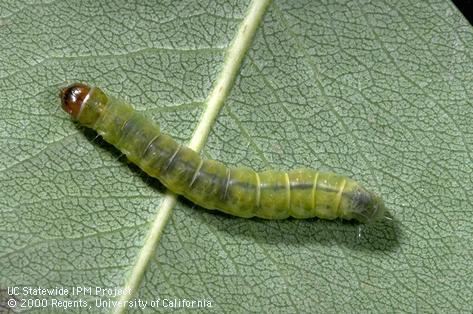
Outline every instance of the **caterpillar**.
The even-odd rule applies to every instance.
[[[366,189],[354,180],[338,174],[307,169],[298,169],[287,172],[271,170],[259,172],[243,167],[228,167],[218,161],[202,159],[198,153],[178,143],[170,136],[160,132],[159,125],[135,110],[131,105],[117,98],[108,96],[99,88],[80,83],[75,83],[61,90],[60,95],[63,109],[76,121],[85,126],[91,128],[126,155],[129,160],[134,163],[150,176],[156,178],[172,191],[207,209],[216,209],[229,214],[245,218],[256,217],[271,219],[297,218],[352,219],[362,223],[370,223],[384,217],[386,209],[382,200],[378,195]]]

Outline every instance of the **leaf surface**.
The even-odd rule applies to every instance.
[[[225,73],[235,41],[245,22],[251,20],[252,3],[240,1],[102,1],[6,1],[0,5],[0,276],[0,287],[132,287],[135,297],[147,302],[148,311],[152,300],[162,299],[210,300],[214,312],[362,312],[367,311],[472,312],[473,306],[472,176],[473,118],[471,83],[473,79],[473,29],[449,1],[336,1],[274,1],[266,8],[262,23],[244,36],[254,37],[250,47],[241,51],[242,64],[233,75]],[[162,185],[126,162],[114,148],[72,123],[59,106],[58,89],[77,80],[104,87],[106,92],[125,99],[160,123],[161,129],[185,143],[203,139],[202,155],[233,165],[251,166],[259,170],[307,167],[339,172],[355,178],[383,196],[395,221],[358,228],[357,224],[313,219],[274,221],[236,218],[202,209],[179,197],[174,204]],[[226,79],[229,89],[210,122],[210,136],[201,129],[217,85]],[[85,299],[96,310],[120,312],[123,308],[97,307],[95,300],[109,300],[109,296],[67,296],[71,300]],[[10,297],[0,292],[0,309]]]

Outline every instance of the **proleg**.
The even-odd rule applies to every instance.
[[[177,142],[170,136],[160,132],[159,125],[137,111],[129,104],[116,98],[108,96],[98,87],[91,87],[85,84],[77,83],[64,88],[60,94],[63,108],[71,117],[82,125],[93,129],[107,141],[126,155],[129,160],[137,165],[147,174],[160,180],[168,189],[189,199],[204,208],[219,210],[226,213],[245,218],[258,217],[269,219],[283,219],[288,217],[303,218],[319,217],[325,219],[353,219],[363,223],[370,223],[385,217],[386,209],[381,198],[350,178],[337,174],[307,169],[298,169],[287,172],[271,170],[259,172],[243,167],[228,167],[219,161],[203,159],[198,153]]]

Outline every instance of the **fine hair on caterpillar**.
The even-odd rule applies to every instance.
[[[208,209],[215,209],[233,215],[246,218],[255,217],[270,219],[283,219],[288,217],[303,218],[317,217],[327,219],[339,218],[368,223],[384,218],[386,214],[384,203],[378,195],[368,190],[352,179],[338,174],[307,169],[297,169],[289,171],[268,170],[260,172],[244,167],[228,167],[218,161],[203,158],[196,152],[177,142],[167,134],[161,133],[159,125],[135,110],[131,105],[119,99],[106,95],[99,87],[91,87],[85,84],[75,83],[63,89],[60,94],[63,108],[75,120],[81,125],[93,129],[107,142],[113,145],[150,176],[156,178],[172,191],[185,197],[194,203]]]

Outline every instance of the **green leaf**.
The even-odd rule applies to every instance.
[[[449,1],[273,1],[211,1],[44,1],[0,2],[0,309],[8,309],[8,299],[20,301],[31,296],[8,296],[8,287],[93,287],[89,295],[33,296],[48,301],[47,308],[33,308],[33,312],[59,311],[52,299],[86,301],[93,311],[107,312],[140,311],[133,302],[139,299],[151,310],[155,299],[163,311],[163,299],[180,300],[176,307],[188,309],[186,300],[210,300],[212,312],[473,312],[473,278],[472,131],[473,29]],[[251,166],[257,169],[309,167],[345,173],[381,194],[395,219],[366,227],[342,221],[241,219],[199,208],[184,199],[175,197],[124,159],[114,148],[72,122],[59,107],[58,90],[76,80],[100,86],[108,93],[125,99],[160,123],[161,129],[209,157],[233,165]],[[133,295],[96,295],[95,287],[132,289]],[[95,301],[130,301],[125,308]],[[86,312],[74,302],[72,311]]]

